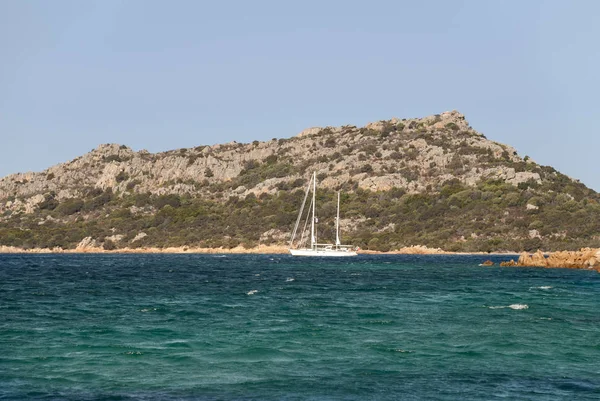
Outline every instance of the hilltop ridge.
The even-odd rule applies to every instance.
[[[351,180],[359,182],[358,187],[374,190],[385,190],[392,187],[405,188],[412,192],[422,191],[427,185],[438,184],[452,178],[457,178],[471,186],[483,177],[496,176],[516,185],[529,180],[540,181],[540,173],[521,171],[510,167],[490,165],[483,171],[458,169],[475,165],[473,155],[488,156],[488,160],[504,157],[508,162],[523,162],[513,147],[488,140],[469,126],[464,116],[456,111],[418,119],[394,119],[370,123],[360,129],[354,126],[308,128],[292,138],[245,144],[236,142],[169,151],[153,154],[143,150],[136,152],[125,145],[113,144],[102,144],[92,151],[69,162],[56,165],[38,173],[18,173],[0,179],[0,199],[14,197],[28,197],[48,191],[56,191],[59,199],[81,195],[81,188],[89,186],[102,189],[111,188],[116,191],[150,192],[154,194],[175,193],[180,195],[199,192],[198,183],[210,184],[231,181],[239,177],[253,162],[275,164],[285,171],[262,171],[265,182],[243,182],[245,188],[233,188],[237,194],[273,192],[276,184],[304,177],[307,169],[324,173],[328,178],[320,184],[326,187],[338,186]],[[458,147],[459,154],[448,151]]]

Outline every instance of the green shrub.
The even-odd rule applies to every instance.
[[[80,199],[68,199],[60,203],[56,208],[56,212],[62,215],[71,215],[76,213],[82,210],[84,206],[84,201]]]
[[[168,205],[174,208],[179,208],[181,205],[181,200],[179,196],[174,194],[168,194],[166,195],[161,195],[156,197],[153,202],[154,206],[158,209],[162,209],[164,207]]]
[[[123,171],[120,171],[115,177],[117,183],[123,182],[129,178],[129,174]]]
[[[133,190],[135,187],[136,186],[141,183],[141,181],[136,179],[137,180],[133,180],[127,183],[126,188],[129,191]]]
[[[111,162],[116,161],[114,162],[119,162],[123,161],[121,157],[119,155],[115,154],[111,155],[102,157],[104,161],[108,163]]]
[[[451,122],[445,125],[445,127],[454,131],[458,131],[459,129],[459,128],[455,123]]]
[[[328,137],[325,142],[324,145],[325,147],[330,148],[334,148],[336,145],[336,140],[332,137]]]
[[[38,204],[38,208],[42,210],[54,210],[59,204],[59,203],[55,198],[55,194],[51,193],[53,194],[45,194],[44,197],[44,201]]]

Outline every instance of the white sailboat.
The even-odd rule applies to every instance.
[[[316,171],[308,184],[305,195],[291,238],[289,252],[294,256],[308,256],[335,257],[356,256],[357,254],[353,249],[353,245],[342,245],[339,236],[339,217],[340,195],[338,191],[336,225],[336,239],[335,244],[321,243],[317,242],[316,226],[318,219],[316,215]],[[306,203],[310,192],[312,192],[312,199],[300,237],[297,248],[293,246],[296,238]],[[311,222],[310,233],[310,248],[304,245],[306,241],[305,235],[309,218]]]

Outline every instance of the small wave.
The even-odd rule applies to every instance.
[[[492,309],[500,309],[509,308],[515,310],[529,309],[529,306],[525,304],[510,304],[512,305],[504,306],[490,306],[487,308]]]
[[[252,290],[248,292],[247,295],[253,295],[257,293],[259,291],[257,290]]]
[[[255,276],[260,276],[260,274],[255,274]]]
[[[138,311],[142,312],[146,312],[157,311],[157,308],[145,308]]]
[[[295,279],[290,277],[289,276],[286,280],[286,282],[291,282],[295,281]]]
[[[531,287],[528,289],[533,289],[548,290],[554,288],[551,286],[539,286],[537,287]]]

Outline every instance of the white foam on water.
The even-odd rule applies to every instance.
[[[512,305],[504,306],[490,306],[487,308],[492,309],[500,309],[509,308],[515,310],[529,309],[529,306],[525,304],[510,304]]]
[[[248,292],[247,295],[253,295],[259,291],[257,290],[252,290]]]
[[[530,287],[530,289],[535,289],[548,290],[554,288],[551,286],[540,286],[538,287]]]
[[[167,341],[164,343],[169,344],[173,344],[184,343],[188,343],[188,340],[180,339],[175,339],[173,340]]]
[[[260,274],[255,274],[255,276],[260,276]]]
[[[295,281],[295,279],[290,277],[286,279],[286,282],[290,282]]]

